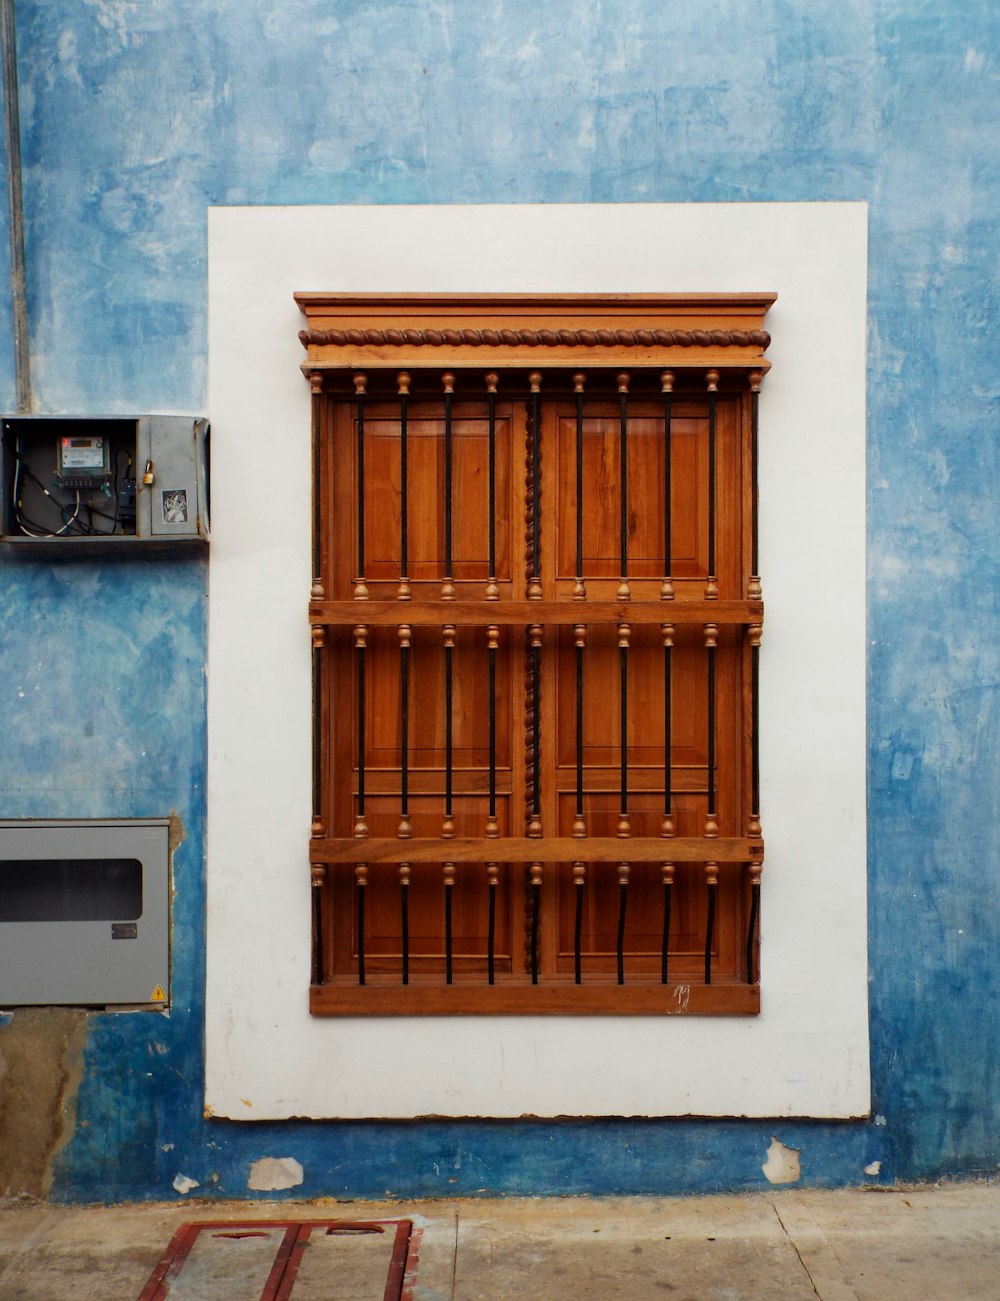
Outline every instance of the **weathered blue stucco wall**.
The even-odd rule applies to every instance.
[[[859,1124],[659,1122],[233,1125],[201,1119],[205,568],[199,559],[74,564],[1,559],[0,816],[179,813],[187,833],[177,859],[173,1011],[91,1018],[75,1136],[58,1158],[53,1195],[62,1198],[169,1197],[179,1170],[213,1194],[245,1192],[248,1162],[264,1155],[296,1156],[305,1168],[304,1195],[697,1190],[757,1187],[771,1134],[802,1150],[804,1183],[861,1183],[865,1164],[881,1161],[880,1181],[995,1170],[1000,1159],[1000,728],[998,640],[1000,347],[1000,9],[990,0],[682,0],[417,2],[177,0],[17,0],[34,381],[41,410],[202,409],[206,366],[205,208],[209,204],[867,199],[870,206],[869,430],[870,901],[873,1121]],[[13,406],[12,362],[0,348],[0,403]]]

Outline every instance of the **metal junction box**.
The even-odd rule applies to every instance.
[[[35,547],[83,548],[98,545],[106,549],[147,544],[191,543],[207,540],[209,529],[208,422],[202,418],[170,415],[116,416],[45,416],[5,416],[0,423],[0,476],[3,488],[0,509],[0,537],[4,542]]]
[[[169,944],[170,888],[169,823],[166,819],[98,821],[0,821],[0,1008],[22,1005],[75,1005],[166,1004],[169,1000]]]

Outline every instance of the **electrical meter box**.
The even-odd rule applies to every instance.
[[[169,911],[170,889],[169,824],[167,818],[99,821],[0,821],[0,1009],[24,1005],[149,1005],[163,1007],[169,1002]]]
[[[112,547],[139,543],[160,544],[202,542],[209,536],[208,421],[188,416],[147,415],[134,417],[46,416],[4,416],[0,422],[0,474],[3,490],[0,512],[0,538],[8,543],[48,546],[55,544]]]

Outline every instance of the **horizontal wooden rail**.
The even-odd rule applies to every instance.
[[[314,1014],[372,1016],[457,1015],[753,1015],[760,1011],[760,987],[743,983],[714,983],[709,986],[691,983],[617,985],[607,978],[585,977],[581,985],[549,979],[537,985],[504,980],[490,986],[484,983],[411,983],[405,987],[387,977],[364,984],[334,982],[310,989],[310,1011]]]
[[[692,625],[703,624],[754,625],[763,623],[764,602],[755,600],[643,601],[566,600],[494,601],[464,599],[456,602],[379,600],[315,601],[309,605],[310,623],[319,625],[396,624],[439,626],[446,624],[469,626],[551,624],[559,625],[625,623],[657,626],[664,623]]]
[[[610,862],[683,862],[748,863],[761,861],[765,849],[761,839],[729,837],[622,838],[614,837],[491,838],[481,837],[431,838],[316,838],[310,841],[309,854],[312,863],[511,862],[515,863]]]

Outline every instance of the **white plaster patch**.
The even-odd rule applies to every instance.
[[[870,1176],[878,1176],[881,1171],[881,1163],[879,1160],[875,1160],[863,1167],[864,1173]]]
[[[987,63],[987,57],[985,53],[970,46],[966,50],[964,62],[964,70],[969,73],[981,73],[985,70]]]
[[[175,1191],[183,1195],[200,1186],[199,1182],[179,1172],[175,1177],[172,1185]]]
[[[650,1115],[859,1117],[870,1111],[865,812],[865,443],[866,211],[863,204],[651,204],[616,205],[253,207],[209,212],[209,387],[214,459],[209,635],[208,933],[206,1102],[215,1114],[233,1119],[464,1116]],[[365,292],[779,292],[768,321],[773,366],[761,398],[761,558],[768,603],[768,632],[761,658],[762,772],[767,848],[763,890],[762,1010],[759,1018],[639,1017],[324,1018],[308,1016],[311,657],[302,614],[309,589],[310,399],[297,334],[304,323],[291,294],[311,289]],[[282,529],[265,532],[245,503],[266,498]],[[266,627],[247,645],[246,611],[267,608]],[[274,430],[288,430],[280,477],[273,473]],[[830,339],[837,339],[837,385],[830,386]],[[409,1063],[406,1073],[385,1071],[388,1057]],[[837,954],[838,980],[831,988],[828,967]]]
[[[801,1176],[800,1151],[785,1145],[773,1136],[767,1152],[767,1158],[762,1166],[762,1171],[770,1183],[775,1184],[795,1183]]]
[[[277,1158],[265,1157],[252,1163],[247,1185],[249,1189],[256,1191],[277,1191],[289,1189],[301,1185],[304,1180],[304,1171],[300,1161],[290,1157]]]

